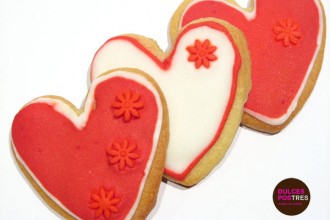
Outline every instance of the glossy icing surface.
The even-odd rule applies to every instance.
[[[137,207],[154,155],[158,142],[162,120],[162,106],[158,92],[148,80],[136,74],[119,71],[98,78],[93,82],[84,107],[84,112],[78,116],[68,105],[61,100],[48,97],[37,99],[25,106],[15,117],[12,127],[12,138],[14,151],[18,159],[25,167],[29,173],[38,183],[41,188],[60,206],[74,217],[82,219],[92,219],[101,217],[97,219],[122,219],[132,217]],[[117,96],[128,91],[140,95],[139,100],[144,103],[144,108],[140,110],[140,117],[126,121],[115,116],[115,110],[110,104],[117,101]],[[118,142],[127,153],[124,165],[112,165],[110,156],[115,153],[108,149],[113,146],[117,149]],[[126,158],[134,159],[134,163]]]
[[[236,83],[241,62],[241,58],[228,31],[218,23],[209,21],[191,25],[183,30],[178,37],[171,53],[162,61],[158,58],[135,38],[128,36],[116,37],[109,40],[98,50],[91,66],[91,75],[92,79],[110,69],[125,67],[137,68],[147,72],[155,79],[160,86],[165,96],[169,110],[170,130],[170,136],[165,169],[165,173],[176,179],[182,180],[213,145],[218,139],[225,124],[236,93]],[[200,55],[200,62],[197,57],[192,63],[191,53],[196,51],[191,48],[195,47],[204,53]],[[207,58],[207,62],[202,60]]]
[[[182,16],[181,25],[183,26],[196,19],[207,17],[213,17],[225,20],[233,24],[243,31],[246,36],[251,54],[252,66],[252,89],[249,95],[249,99],[245,106],[245,111],[260,120],[273,125],[278,125],[284,123],[295,109],[299,98],[305,85],[319,51],[323,33],[323,22],[321,6],[318,0],[280,0],[276,1],[268,0],[259,0],[253,1],[254,7],[250,12],[228,3],[221,0],[207,0],[203,1],[192,2],[185,10]]]

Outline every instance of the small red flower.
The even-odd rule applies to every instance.
[[[124,169],[126,165],[130,167],[134,167],[134,163],[133,161],[138,158],[139,158],[139,154],[132,152],[138,147],[134,144],[129,144],[127,139],[125,139],[122,144],[118,142],[113,143],[113,145],[107,148],[107,154],[112,157],[109,159],[110,164],[118,164],[118,168],[122,170]]]
[[[193,46],[189,46],[186,48],[187,50],[190,54],[188,58],[188,61],[193,62],[195,62],[195,65],[196,69],[199,69],[202,65],[207,68],[211,67],[210,66],[210,61],[214,61],[218,59],[217,58],[213,53],[217,50],[217,47],[210,44],[212,43],[207,39],[208,40],[206,40],[202,42],[199,40],[195,40],[195,44]]]
[[[118,93],[116,97],[117,101],[115,101],[112,105],[112,107],[116,109],[114,115],[118,118],[123,116],[125,121],[130,121],[133,115],[136,119],[140,117],[140,114],[138,110],[143,108],[144,104],[140,101],[141,95],[136,93],[132,93],[131,91],[127,91],[126,93]]]
[[[276,36],[275,37],[276,40],[278,41],[282,41],[284,46],[286,47],[289,46],[290,43],[294,45],[297,45],[298,41],[302,36],[302,35],[299,29],[301,29],[300,28],[299,24],[295,22],[290,18],[286,19],[284,19],[280,21],[274,26],[273,30]]]
[[[95,217],[100,217],[103,213],[103,215],[106,219],[110,218],[112,213],[118,213],[119,211],[117,205],[120,201],[120,199],[114,197],[114,191],[107,191],[102,187],[101,186],[98,193],[92,193],[91,197],[92,199],[92,203],[90,203],[89,208],[97,210],[95,212]]]

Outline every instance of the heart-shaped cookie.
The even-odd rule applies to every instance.
[[[242,30],[247,39],[252,61],[252,89],[245,107],[245,113],[243,119],[243,124],[254,129],[270,133],[276,133],[282,130],[293,119],[303,106],[312,91],[322,64],[325,42],[325,21],[323,9],[319,0],[250,0],[250,6],[246,9],[240,8],[234,1],[216,0],[208,0],[196,1],[186,0],[179,8],[172,18],[171,33],[172,39],[175,40],[176,32],[185,25],[194,20],[207,17],[212,17],[226,20]]]
[[[15,117],[12,126],[12,145],[16,161],[27,178],[40,195],[51,207],[65,218],[86,219],[144,219],[150,211],[154,205],[163,173],[168,137],[168,129],[167,112],[163,97],[158,87],[152,79],[140,71],[128,69],[120,69],[101,76],[93,81],[84,105],[84,109],[79,110],[62,98],[49,96],[36,99],[23,107]]]
[[[137,68],[147,72],[156,80],[164,93],[168,105],[170,125],[170,137],[165,168],[166,177],[184,185],[191,185],[195,184],[208,174],[215,165],[221,160],[231,143],[241,120],[243,108],[250,86],[250,64],[248,51],[244,37],[239,30],[224,22],[212,20],[203,20],[189,25],[178,34],[171,50],[167,54],[161,51],[154,41],[137,35],[126,35],[113,38],[107,41],[97,52],[91,65],[91,76],[92,80],[99,75],[110,69],[125,67]]]

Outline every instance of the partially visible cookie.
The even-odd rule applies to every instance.
[[[61,97],[49,96],[38,98],[24,106],[15,117],[12,126],[12,148],[18,165],[31,184],[49,206],[66,219],[145,219],[150,211],[154,207],[163,172],[168,138],[168,115],[164,97],[158,86],[151,78],[141,71],[129,69],[121,69],[108,72],[94,80],[88,93],[83,109],[77,109],[70,103]]]
[[[247,39],[252,61],[252,89],[245,107],[245,112],[242,123],[246,126],[264,132],[274,134],[285,128],[299,112],[307,100],[313,89],[322,65],[325,43],[326,31],[325,16],[322,4],[319,0],[250,0],[250,5],[247,9],[243,9],[234,0],[203,0],[197,1],[185,0],[172,17],[170,33],[173,42],[175,41],[177,32],[192,21],[208,17],[212,17],[225,20],[242,30]]]
[[[172,47],[167,53],[163,53],[154,41],[141,36],[133,35],[125,35],[112,38],[105,42],[96,53],[91,66],[91,79],[93,80],[102,73],[114,68],[127,67],[140,69],[151,75],[157,82],[163,91],[168,105],[170,126],[170,136],[165,169],[165,177],[178,183],[188,186],[196,184],[208,174],[223,158],[235,135],[242,118],[243,108],[250,89],[250,61],[249,54],[244,36],[238,29],[224,21],[212,19],[203,19],[189,24],[176,35]]]

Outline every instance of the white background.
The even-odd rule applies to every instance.
[[[110,37],[126,33],[136,33],[155,39],[164,50],[168,47],[168,27],[170,18],[181,1],[141,0],[56,1],[34,0],[0,0],[0,213],[0,219],[59,219],[57,215],[46,206],[29,185],[15,164],[10,148],[10,130],[13,117],[21,107],[35,97],[51,94],[63,96],[79,107],[86,94],[89,84],[88,70],[92,57],[99,46]],[[188,189],[180,187],[172,183],[162,182],[157,205],[150,215],[148,219],[251,219],[255,220],[276,219],[316,219],[321,220],[330,219],[330,70],[329,66],[330,50],[328,43],[325,51],[324,64],[314,91],[303,109],[291,124],[278,135],[272,136],[262,134],[243,128],[239,129],[237,136],[224,161],[203,181],[195,187]],[[307,210],[300,215],[293,217],[286,216],[277,211],[272,202],[273,189],[279,181],[291,177],[299,178],[307,184],[311,192],[311,202]],[[326,12],[330,15],[330,1],[323,0]],[[246,4],[245,0],[239,2]]]

